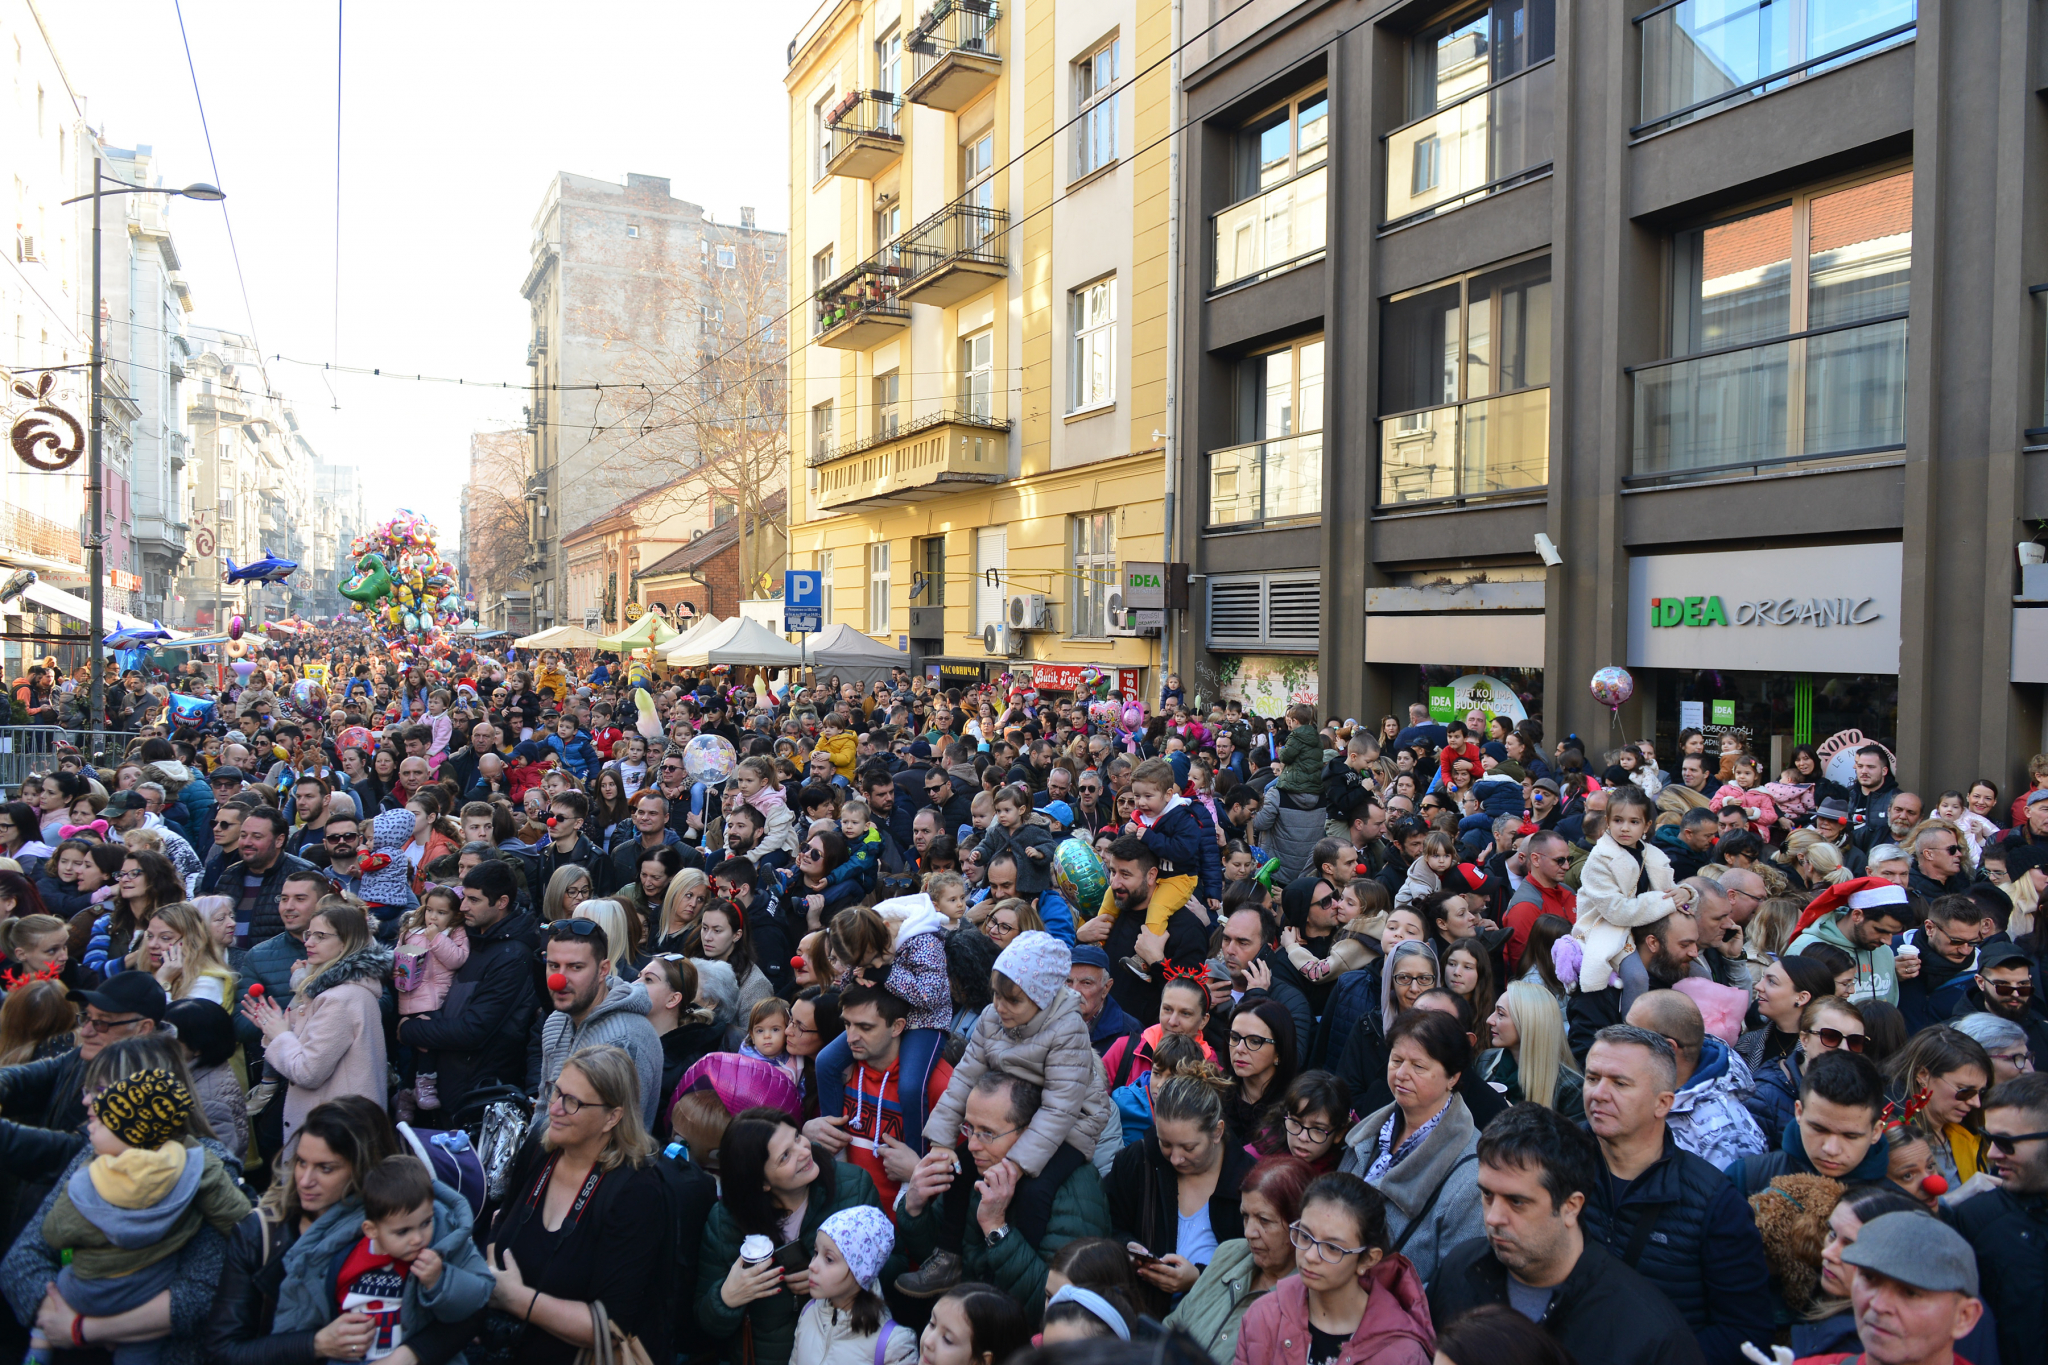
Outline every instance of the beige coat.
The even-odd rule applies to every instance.
[[[1102,1063],[1092,1047],[1088,1022],[1081,1016],[1079,996],[1063,986],[1051,1004],[1018,1029],[1005,1029],[993,1003],[983,1009],[943,1097],[926,1122],[925,1134],[932,1146],[957,1147],[967,1094],[985,1073],[994,1071],[1029,1082],[1043,1089],[1042,1104],[1007,1156],[1029,1175],[1038,1175],[1062,1143],[1070,1144],[1091,1160],[1113,1113]]]
[[[385,1107],[389,1071],[379,1004],[392,959],[389,950],[374,945],[345,959],[320,985],[310,1000],[295,1000],[287,1013],[289,1028],[265,1045],[264,1061],[289,1083],[283,1114],[284,1136],[288,1143],[307,1113],[323,1102],[346,1095],[361,1095]]]

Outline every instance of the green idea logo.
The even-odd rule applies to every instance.
[[[1729,618],[1718,595],[1705,597],[1660,597],[1650,599],[1650,623],[1654,627],[1729,625]]]
[[[1650,598],[1650,625],[1657,628],[1714,626],[1801,625],[1821,627],[1870,624],[1882,618],[1874,598],[1845,598],[1771,599],[1737,602],[1732,612],[1724,606],[1721,596],[1666,596]]]

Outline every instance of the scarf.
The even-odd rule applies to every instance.
[[[1398,1105],[1394,1108],[1381,1128],[1378,1138],[1380,1154],[1371,1165],[1366,1175],[1366,1183],[1377,1186],[1389,1172],[1413,1154],[1422,1142],[1442,1120],[1450,1107],[1448,1099],[1437,1113],[1412,1133],[1396,1148],[1394,1144],[1394,1129],[1401,1115]]]

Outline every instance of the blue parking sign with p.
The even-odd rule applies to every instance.
[[[784,615],[784,629],[791,632],[822,632],[822,576],[819,570],[787,570],[785,574]]]

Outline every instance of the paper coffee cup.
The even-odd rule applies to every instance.
[[[1916,944],[1904,944],[1895,951],[1895,956],[1916,958],[1921,955],[1921,950]]]
[[[750,1267],[757,1266],[769,1259],[775,1249],[771,1239],[763,1235],[756,1234],[745,1237],[740,1248],[740,1258]]]

